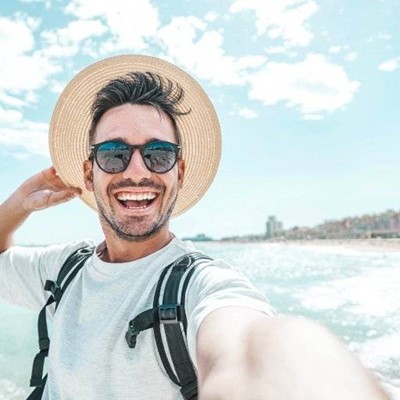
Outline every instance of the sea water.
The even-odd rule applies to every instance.
[[[305,316],[324,324],[342,340],[348,348],[359,356],[365,366],[373,370],[396,399],[400,399],[400,252],[390,252],[378,248],[373,250],[353,249],[348,247],[306,246],[266,243],[230,243],[208,242],[195,244],[199,249],[215,258],[223,258],[236,266],[251,279],[257,288],[264,294],[279,313]],[[0,303],[0,400],[24,399],[29,391],[28,385],[33,357],[37,351],[36,314],[23,309]]]

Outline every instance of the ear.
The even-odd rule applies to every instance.
[[[89,191],[93,191],[93,165],[92,161],[88,160],[86,160],[83,162],[83,166],[84,180],[85,188]]]
[[[181,189],[183,185],[185,169],[185,162],[183,159],[179,159],[181,160],[178,160],[178,177],[179,189]]]

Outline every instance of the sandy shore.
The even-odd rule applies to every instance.
[[[290,240],[286,241],[278,242],[279,243],[290,246],[304,246],[339,247],[345,247],[350,249],[370,251],[400,252],[400,239],[339,239],[335,240],[329,239],[323,239],[319,240],[316,239],[312,240]]]

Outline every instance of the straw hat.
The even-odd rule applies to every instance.
[[[50,125],[49,144],[52,161],[61,179],[69,186],[82,188],[82,200],[92,208],[97,209],[93,194],[85,189],[83,177],[83,161],[88,158],[89,153],[88,134],[91,122],[90,110],[97,92],[111,80],[135,71],[142,72],[152,72],[179,84],[184,89],[184,97],[181,103],[177,108],[184,111],[191,110],[187,115],[178,116],[176,120],[181,138],[182,156],[185,161],[186,167],[183,187],[179,192],[173,216],[181,214],[198,202],[209,188],[217,172],[221,153],[221,138],[220,127],[215,110],[209,98],[197,82],[183,70],[164,60],[153,57],[140,55],[122,55],[109,58],[95,63],[84,69],[74,77],[61,94],[53,113]]]

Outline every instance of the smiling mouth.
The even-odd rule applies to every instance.
[[[154,201],[158,195],[157,193],[151,192],[134,193],[128,192],[119,192],[115,196],[118,201],[124,208],[131,209],[144,209],[150,206]]]

